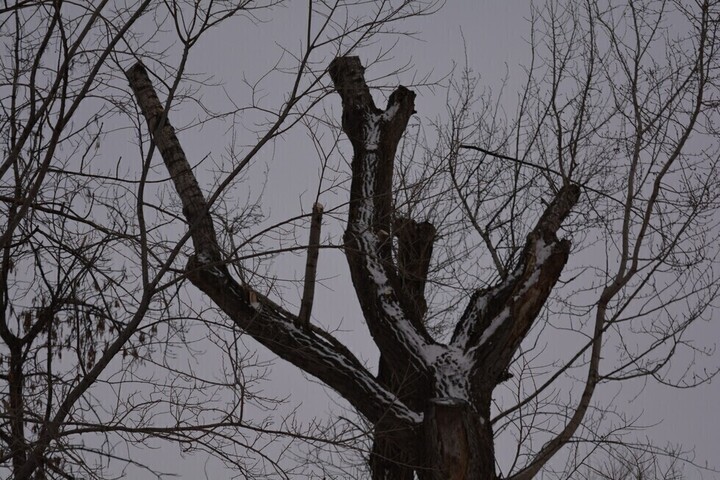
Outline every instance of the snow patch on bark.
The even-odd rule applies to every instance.
[[[469,380],[473,364],[471,358],[466,355],[459,349],[455,347],[435,344],[426,346],[422,352],[428,365],[432,365],[433,369],[435,385],[435,394],[439,398],[456,399],[466,401],[470,400]]]
[[[394,116],[399,107],[395,105],[386,112],[380,115],[367,111],[364,128],[365,138],[364,144],[365,152],[361,160],[365,164],[361,170],[361,195],[359,201],[356,220],[350,226],[355,232],[369,274],[377,289],[378,302],[381,308],[382,313],[390,319],[388,325],[393,329],[399,342],[406,346],[408,351],[416,360],[427,365],[420,353],[428,344],[415,330],[404,315],[403,311],[389,283],[388,275],[384,267],[379,260],[377,253],[380,249],[381,239],[372,228],[375,211],[375,198],[377,194],[375,187],[379,158],[377,153],[381,134],[381,124]]]
[[[362,391],[373,398],[375,404],[380,405],[387,411],[387,415],[412,424],[421,424],[424,418],[423,414],[413,411],[392,393],[382,387],[372,375],[364,369],[356,365],[347,357],[336,352],[333,345],[321,336],[314,335],[310,337],[306,331],[289,322],[284,318],[272,315],[268,312],[263,316],[263,321],[281,323],[279,327],[288,331],[302,347],[313,351],[313,357],[318,359],[326,366],[341,372],[349,373],[355,381],[362,385]]]
[[[195,256],[197,263],[201,266],[203,266],[205,271],[216,277],[220,278],[224,278],[225,276],[224,272],[219,268],[216,263],[208,253],[204,252],[200,252]]]
[[[510,311],[508,307],[504,309],[492,320],[490,324],[483,332],[477,345],[468,346],[469,334],[472,323],[482,318],[488,306],[488,301],[498,292],[507,286],[522,274],[523,266],[520,266],[500,284],[477,297],[464,325],[456,337],[455,343],[462,347],[474,350],[485,343],[510,316]],[[553,252],[553,243],[547,243],[540,237],[535,241],[534,250],[535,265],[533,271],[521,287],[513,296],[513,302],[535,285],[540,280],[541,270]]]
[[[538,267],[544,263],[552,254],[552,244],[546,244],[542,238],[540,238],[536,241],[535,248],[535,253],[537,265]]]
[[[389,121],[393,119],[394,117],[398,112],[400,108],[400,102],[396,102],[388,108],[380,117],[383,121]]]
[[[500,314],[495,317],[487,328],[483,332],[480,338],[477,346],[479,347],[483,345],[497,330],[510,316],[510,312],[508,306],[502,310]]]
[[[365,147],[366,151],[371,152],[377,151],[380,137],[380,129],[381,121],[384,120],[383,115],[378,115],[368,112],[365,127]]]

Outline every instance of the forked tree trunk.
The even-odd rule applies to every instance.
[[[143,66],[138,64],[126,72],[153,137],[181,199],[195,250],[186,267],[189,280],[207,295],[243,330],[274,352],[337,391],[375,426],[375,445],[370,461],[374,480],[410,480],[416,475],[422,480],[496,480],[493,439],[489,416],[492,391],[502,380],[515,353],[559,277],[570,251],[570,242],[557,239],[556,232],[577,201],[580,188],[568,183],[561,187],[533,229],[511,275],[493,287],[475,291],[448,344],[437,343],[424,327],[425,304],[424,289],[435,231],[432,225],[394,217],[392,209],[392,177],[395,151],[414,109],[414,93],[401,86],[390,96],[386,110],[377,109],[363,77],[364,70],[357,57],[335,58],[329,71],[343,104],[343,128],[353,145],[351,199],[344,245],[354,287],[372,336],[381,353],[381,374],[375,378],[345,346],[324,330],[310,324],[311,287],[305,296],[306,304],[302,314],[296,316],[249,286],[240,284],[230,275],[220,250],[207,203]],[[539,457],[510,480],[529,480],[557,446],[550,441]],[[309,259],[307,281],[313,283],[315,258]],[[392,254],[392,235],[398,238],[397,259]],[[318,230],[309,242],[316,251]],[[319,213],[314,226],[319,229]]]
[[[398,143],[414,110],[414,93],[400,86],[390,97],[385,111],[376,107],[364,79],[364,69],[357,57],[339,57],[330,65],[330,73],[343,104],[343,128],[354,148],[349,221],[345,236],[345,247],[356,291],[372,334],[381,351],[379,381],[411,409],[424,413],[423,425],[413,430],[416,442],[399,442],[394,431],[385,429],[382,421],[375,425],[375,441],[370,461],[374,480],[412,480],[416,474],[423,480],[495,480],[492,430],[476,411],[477,405],[447,395],[447,386],[438,386],[437,366],[424,359],[423,350],[432,351],[434,347],[447,352],[447,347],[435,343],[423,324],[427,308],[424,293],[435,230],[430,223],[395,217],[392,207],[392,181],[394,157]],[[397,258],[392,258],[390,241],[392,234],[398,238]]]
[[[411,410],[424,413],[422,425],[400,432],[387,429],[383,421],[375,422],[375,442],[370,461],[374,480],[411,480],[415,474],[422,480],[492,480],[496,479],[493,435],[489,417],[492,390],[504,379],[513,356],[546,300],[566,263],[570,245],[568,241],[557,239],[556,232],[579,197],[579,187],[569,184],[562,186],[533,229],[511,275],[492,288],[476,291],[460,319],[450,344],[439,344],[428,333],[424,324],[426,309],[424,290],[435,232],[429,223],[395,217],[393,210],[392,176],[396,149],[414,109],[414,93],[401,85],[390,95],[385,111],[376,106],[364,77],[364,69],[357,57],[338,57],[331,63],[329,73],[342,100],[342,127],[353,146],[352,177],[348,223],[345,235],[345,249],[355,290],[372,336],[381,353],[379,382]],[[391,244],[393,234],[398,240],[397,258],[393,258]]]

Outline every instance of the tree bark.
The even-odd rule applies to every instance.
[[[323,212],[323,205],[317,202],[313,204],[311,216],[311,222],[304,280],[304,286],[297,326],[308,329],[309,328],[315,289],[317,264],[318,264],[320,236]]]
[[[434,399],[430,401],[424,417],[425,468],[418,471],[420,480],[496,480],[492,429],[487,421],[477,414],[471,405],[463,401],[452,399]]]
[[[424,293],[436,230],[428,221],[420,223],[408,218],[395,218],[393,222],[393,235],[398,239],[397,262],[397,272],[401,287],[401,293],[407,297],[405,303],[411,310],[409,317],[416,329],[425,330],[424,319],[428,308]],[[393,432],[379,426],[375,427],[375,434],[372,453],[370,459],[374,480],[414,480],[416,466],[421,464],[421,455],[399,442]],[[422,385],[422,374],[406,363],[401,365],[389,362],[385,356],[380,355],[378,380],[387,388],[394,393],[407,405],[416,410],[424,410],[428,394],[428,385]]]
[[[10,418],[10,432],[11,439],[10,443],[13,471],[17,477],[26,463],[28,445],[27,447],[25,436],[25,413],[23,392],[24,382],[23,362],[22,345],[19,339],[13,339],[13,342],[9,344],[10,348],[10,356],[9,361],[10,365],[8,382],[9,384],[9,399],[7,411]]]

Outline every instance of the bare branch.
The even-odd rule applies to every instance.
[[[301,303],[301,308],[298,317],[298,326],[309,328],[315,289],[317,264],[319,252],[320,234],[322,222],[323,207],[322,204],[315,202],[312,209],[309,240],[305,272],[303,293]]]

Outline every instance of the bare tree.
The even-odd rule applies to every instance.
[[[433,11],[434,2],[308,2],[302,48],[287,48],[268,74],[247,80],[246,98],[230,98],[230,109],[214,111],[201,100],[212,79],[189,75],[192,52],[220,22],[270,20],[281,2],[146,2],[118,5],[104,1],[84,7],[62,2],[25,1],[0,9],[7,32],[4,62],[2,197],[2,351],[2,469],[16,478],[111,477],[136,463],[159,477],[163,474],[127,451],[168,440],[218,459],[242,477],[303,478],[312,470],[272,442],[291,439],[350,450],[363,447],[346,421],[302,428],[288,419],[277,429],[256,416],[276,403],[261,391],[265,366],[244,347],[248,337],[336,392],[370,424],[370,446],[361,451],[374,479],[529,479],[544,471],[564,479],[594,464],[594,452],[621,439],[608,418],[614,409],[600,394],[603,386],[649,378],[685,388],[709,381],[715,373],[696,369],[695,357],[709,353],[694,343],[688,328],[711,314],[719,286],[715,283],[719,155],[715,132],[718,3],[651,0],[618,5],[608,1],[552,2],[531,12],[532,61],[512,119],[506,119],[492,92],[480,92],[469,69],[450,85],[450,123],[438,123],[437,145],[424,150],[406,134],[414,114],[416,93],[403,85],[390,93],[384,109],[377,106],[364,65],[353,53],[381,34],[398,34],[397,22]],[[266,225],[244,179],[279,138],[304,125],[324,162],[316,196],[292,218]],[[361,311],[380,354],[377,373],[317,321],[318,259],[324,247],[343,249]],[[184,130],[222,124],[232,140],[224,156],[192,157],[195,146],[181,143]],[[280,285],[267,259],[307,251],[296,306]],[[341,128],[350,143],[349,200],[329,204],[325,198],[347,191],[341,175],[329,181],[330,159],[342,156]],[[108,167],[103,142],[133,140],[135,164],[124,155]],[[286,79],[287,91],[268,100],[260,85],[269,75]],[[328,243],[322,232],[346,220],[342,245]],[[340,98],[341,126],[318,108]],[[630,459],[661,451],[623,441]],[[199,112],[199,120],[180,126],[174,116],[185,109]],[[239,140],[240,118],[249,118],[254,141]],[[209,357],[218,363],[209,374],[201,368]],[[630,417],[617,413],[625,428],[634,425]],[[320,131],[331,131],[329,150]],[[581,461],[562,462],[563,452]],[[381,47],[371,65],[385,58]]]
[[[661,452],[655,451],[651,448],[645,449],[635,447],[630,449],[620,445],[608,452],[608,457],[603,460],[597,460],[580,471],[575,471],[575,478],[586,480],[618,480],[623,479],[646,480],[681,480],[686,478],[682,472],[681,463],[677,457],[667,457]]]

